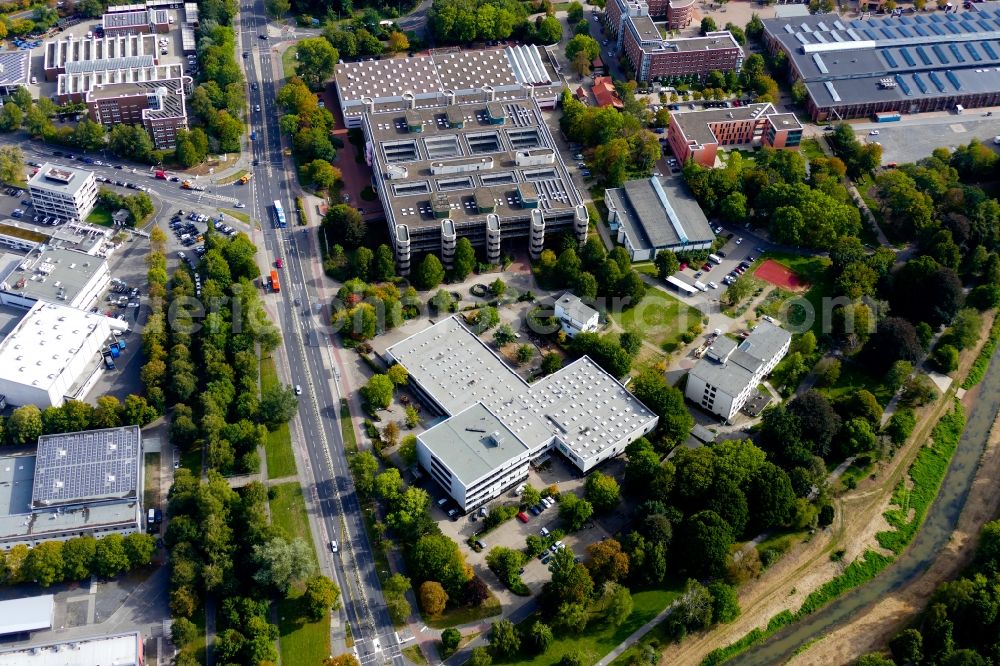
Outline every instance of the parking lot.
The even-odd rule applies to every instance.
[[[934,149],[941,147],[953,149],[961,145],[966,145],[975,137],[995,150],[994,138],[1000,134],[1000,118],[985,116],[989,111],[970,109],[960,115],[952,112],[914,116],[904,115],[902,121],[883,123],[862,123],[853,126],[861,142],[880,142],[883,151],[882,164],[915,162],[930,155]]]

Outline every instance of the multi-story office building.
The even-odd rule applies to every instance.
[[[167,33],[170,29],[170,23],[168,12],[163,9],[142,9],[142,10],[123,12],[109,12],[104,14],[102,18],[104,36],[131,35],[157,33]]]
[[[498,263],[503,240],[527,238],[531,256],[538,257],[548,233],[568,230],[582,243],[586,240],[589,215],[534,99],[498,100],[362,114],[362,125],[366,141],[366,155],[395,249],[400,274],[408,275],[413,256],[439,252],[444,265],[450,268],[458,237],[467,237],[474,246],[483,247],[489,263]]]
[[[670,30],[680,30],[690,25],[696,16],[696,0],[610,0],[605,8],[609,26],[616,30],[620,29],[620,17],[626,14],[639,15],[643,11],[651,18],[663,21],[666,28]],[[640,4],[645,5],[644,9],[639,8]]]
[[[577,296],[566,291],[554,304],[554,316],[560,323],[562,329],[570,338],[582,332],[596,332],[599,327],[599,312],[587,305]]]
[[[778,113],[770,103],[759,103],[740,107],[707,109],[700,111],[675,113],[667,130],[667,140],[675,157],[682,163],[692,159],[699,164],[710,168],[715,166],[719,147],[768,147],[776,149],[798,149],[802,136],[803,127],[793,113]]]
[[[882,112],[912,113],[1000,105],[1000,2],[975,3],[966,11],[939,11],[852,19],[827,14],[765,20],[765,43],[772,52],[783,51],[787,56],[791,80],[803,80],[808,94],[808,110],[815,120],[858,118]]]
[[[555,449],[584,474],[623,451],[628,444],[653,430],[659,419],[624,387],[586,356],[529,385],[453,315],[387,349],[384,356],[391,363],[401,363],[408,371],[414,393],[433,411],[446,417],[416,438],[420,466],[467,512],[484,504],[527,477],[529,463]]]
[[[122,124],[142,125],[151,136],[157,149],[170,149],[175,146],[177,131],[188,127],[185,104],[185,80],[177,79],[125,83],[94,89],[87,93],[86,102],[91,118],[106,127]]]
[[[111,71],[121,69],[150,66],[158,64],[158,59],[155,35],[118,35],[105,37],[79,38],[68,36],[62,39],[47,41],[44,46],[43,66],[46,80],[56,81],[59,75],[67,72],[67,66],[75,65],[75,71]]]
[[[29,181],[28,186],[34,208],[39,214],[57,217],[68,220],[85,220],[95,206],[98,192],[96,177],[93,172],[66,166],[61,166],[45,163]]]
[[[722,72],[737,70],[741,67],[744,55],[742,48],[729,31],[711,32],[702,37],[682,38],[668,38],[653,18],[652,9],[656,6],[641,0],[609,0],[605,18],[608,29],[614,37],[614,50],[627,56],[634,70],[637,81],[647,81],[678,76],[694,75],[703,76],[714,70]],[[664,31],[681,27],[680,23],[690,22],[690,15],[685,12],[693,10],[693,1],[690,7],[684,5],[684,13],[678,8],[677,27],[671,19],[663,27]]]
[[[723,335],[718,336],[703,356],[688,373],[685,391],[686,398],[708,411],[721,417],[728,422],[739,412],[753,391],[787,353],[790,345],[791,333],[764,320],[741,343]]]

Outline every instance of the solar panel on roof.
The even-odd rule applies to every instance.
[[[986,31],[992,31],[993,28],[988,21],[982,19],[978,19],[977,24],[981,30]]]
[[[830,35],[833,39],[836,42],[840,43],[844,42],[844,38],[843,37],[839,32],[835,31],[831,31]]]
[[[810,43],[802,33],[796,33],[795,36],[798,41],[802,44],[804,45]]]
[[[981,56],[976,49],[974,44],[970,43],[965,44],[966,49],[975,61],[978,62],[982,60]]]
[[[853,29],[849,29],[846,31],[853,41],[862,41],[862,39]]]
[[[810,32],[811,34],[812,30],[811,27],[806,23],[801,23],[800,26],[804,32]]]
[[[907,27],[903,26],[900,26],[896,28],[898,32],[907,38],[911,38],[914,36],[911,30]]]
[[[953,71],[949,70],[946,73],[946,75],[949,80],[954,86],[958,90],[962,90],[962,85],[957,76]]]
[[[941,80],[939,74],[935,71],[931,71],[928,75],[940,92],[943,92],[947,89]]]
[[[959,24],[966,32],[976,32],[976,29],[970,21],[966,20],[962,20]]]
[[[829,31],[829,28],[822,22],[818,22],[817,24],[817,28],[823,31]]]
[[[793,34],[794,30],[790,24],[786,24],[783,26],[785,31],[789,34]]]
[[[818,42],[823,43],[828,43],[828,40],[826,38],[822,33],[816,32],[817,33],[812,33],[812,35]]]
[[[850,25],[856,28],[860,28],[864,26],[865,22],[858,20],[852,20],[851,22],[850,20]]]
[[[950,64],[950,62],[946,55],[940,44],[936,44],[931,47],[937,56],[941,64]]]
[[[895,39],[896,37],[892,30],[888,28],[884,27],[880,28],[880,32],[888,39]]]
[[[844,30],[846,29],[842,22],[838,20],[835,20],[833,26],[838,30]]]
[[[904,25],[912,25],[913,21],[910,17],[902,16],[899,19],[900,23]]]
[[[903,77],[897,74],[895,77],[895,79],[901,90],[908,96],[912,96],[912,91],[909,86],[903,78]]]
[[[900,53],[903,58],[910,67],[914,67],[916,64],[909,51],[907,48],[901,48]]]
[[[819,53],[813,53],[812,57],[819,71],[824,74],[828,74],[830,72],[821,57]]]
[[[961,53],[957,45],[955,44],[949,44],[949,48],[951,52],[959,63],[965,63],[965,57]]]
[[[922,24],[926,24],[929,20],[923,15],[918,15],[914,17],[915,22]]]
[[[991,59],[996,60],[998,59],[997,53],[989,42],[982,42],[981,45]]]
[[[898,65],[890,50],[882,50],[882,54],[884,58],[893,69],[898,69]]]
[[[933,63],[932,62],[928,55],[924,50],[923,46],[917,46],[916,49],[918,55],[921,59],[924,65],[929,66]]]
[[[913,30],[919,35],[924,37],[929,36],[929,34],[925,27],[918,25],[914,25]]]
[[[915,83],[923,94],[927,94],[928,90],[927,86],[920,74],[914,73],[912,77]]]
[[[832,82],[827,81],[823,83],[827,89],[829,94],[834,102],[840,102],[841,99]]]
[[[938,25],[933,23],[929,25],[930,30],[934,32],[937,36],[944,36],[946,35],[945,31]]]
[[[953,23],[948,23],[944,25],[946,29],[953,34],[958,35],[962,34],[962,31],[959,26]]]
[[[872,41],[876,41],[878,38],[873,30],[867,29],[863,29],[862,32],[866,35],[868,39]]]

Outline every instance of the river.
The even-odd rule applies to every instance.
[[[779,631],[763,643],[734,658],[730,663],[746,666],[770,666],[788,661],[799,647],[815,638],[827,635],[855,616],[863,609],[912,580],[928,568],[948,541],[956,525],[972,484],[983,451],[1000,406],[1000,345],[991,358],[989,367],[979,389],[980,393],[967,417],[966,425],[937,498],[930,508],[924,524],[909,547],[898,560],[872,581],[843,595],[822,609]]]

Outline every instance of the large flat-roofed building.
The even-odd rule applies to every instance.
[[[675,113],[667,130],[667,141],[675,157],[682,163],[692,160],[701,165],[710,168],[716,166],[719,148],[726,147],[797,149],[801,141],[803,128],[793,113],[778,113],[770,103],[759,103],[733,108],[716,108],[690,112]]]
[[[30,635],[31,632],[52,629],[54,606],[54,595],[49,594],[29,597],[21,597],[0,601],[0,635],[9,640]],[[0,652],[0,666],[4,663]]]
[[[703,77],[713,70],[724,72],[740,70],[744,55],[743,49],[728,30],[712,32],[700,37],[680,38],[667,38],[653,19],[652,10],[656,7],[641,0],[610,0],[606,10],[606,24],[614,39],[614,51],[625,54],[631,63],[637,80],[646,81],[692,75]],[[693,19],[694,2],[678,10],[677,27],[673,27],[674,21],[669,20],[665,29],[677,29]]]
[[[363,114],[367,159],[372,168],[376,190],[383,207],[402,276],[409,274],[412,256],[438,252],[447,268],[451,265],[458,237],[467,237],[475,247],[485,247],[488,262],[498,263],[502,240],[526,238],[533,257],[541,253],[546,234],[566,230],[574,234],[580,243],[585,242],[589,215],[534,100],[529,99],[474,103]]]
[[[137,631],[123,634],[93,637],[37,646],[29,646],[0,649],[0,666],[144,666],[144,648],[142,635]]]
[[[104,14],[102,18],[103,31],[106,36],[147,34],[154,33],[165,33],[169,31],[170,27],[168,12],[162,9],[142,9],[142,10],[123,12],[109,12]]]
[[[106,71],[131,68],[158,64],[156,45],[156,37],[152,35],[118,35],[85,39],[69,36],[63,39],[47,41],[44,46],[43,64],[46,80],[55,82],[59,75],[65,73],[68,67],[75,67],[74,71],[84,71],[88,64],[95,71]]]
[[[620,19],[623,15],[630,14],[635,16],[644,15],[665,22],[665,27],[669,30],[680,30],[690,25],[696,17],[697,13],[695,0],[610,0],[605,8],[606,16],[609,21],[609,25],[616,29],[620,28]]]
[[[11,95],[20,87],[29,85],[30,79],[30,51],[19,50],[0,52],[0,94]]]
[[[337,66],[335,76],[340,105],[347,127],[360,127],[363,113],[372,113],[439,107],[456,104],[533,99],[543,108],[554,108],[563,84],[545,49],[533,46],[508,46],[500,49],[469,51],[454,49],[437,50],[433,55],[344,63]]]
[[[164,150],[173,148],[176,143],[177,132],[188,127],[185,103],[185,88],[188,84],[183,77],[165,80],[144,81],[96,87],[87,93],[86,102],[91,118],[96,122],[109,128],[119,124],[142,125],[150,134],[157,149]]]
[[[659,419],[619,382],[585,356],[533,384],[528,384],[453,315],[385,350],[387,361],[399,363],[408,370],[413,390],[426,404],[445,418],[417,437],[418,458],[424,468],[466,512],[493,499],[526,476],[529,462],[555,448],[583,473],[589,472],[602,462],[622,453],[629,443],[653,430]]]
[[[814,120],[858,118],[881,112],[910,113],[951,110],[960,105],[967,108],[1000,105],[1000,2],[975,3],[969,11],[920,13],[913,15],[876,16],[863,20],[821,15],[764,20],[765,40],[771,52],[782,51],[787,55],[791,80],[803,80],[808,92],[808,109]]]
[[[35,302],[0,342],[0,392],[9,404],[20,406],[32,404],[42,409],[51,406],[61,406],[66,399],[84,399],[104,371],[103,353],[115,339],[114,334],[123,332],[126,327],[124,322],[99,314],[51,303]]]
[[[621,187],[606,190],[605,197],[611,227],[617,230],[617,240],[625,247],[633,261],[642,261],[654,259],[658,251],[669,250],[674,252],[709,249],[715,238],[704,213],[681,178],[662,179],[655,177],[645,179],[628,181]]]
[[[3,255],[4,261],[0,262],[0,304],[30,309],[38,301],[62,305],[83,310],[93,307],[102,292],[109,284],[111,277],[107,260],[99,256],[91,256],[72,249],[46,246],[37,248],[26,256]]]
[[[128,534],[141,531],[144,519],[142,506],[143,476],[141,431],[137,426],[40,436],[35,454],[9,455],[0,460],[0,548],[7,550],[18,544],[35,545],[48,540],[65,540],[82,535],[103,536],[110,533]]]
[[[93,172],[66,166],[44,163],[29,181],[28,186],[34,208],[39,214],[58,217],[63,219],[81,221],[85,220],[95,206],[98,192],[96,177]]]
[[[792,333],[763,320],[741,343],[725,336],[718,336],[703,356],[688,373],[685,394],[687,399],[699,405],[704,409],[729,421],[738,413],[757,386],[774,368],[788,351]]]

